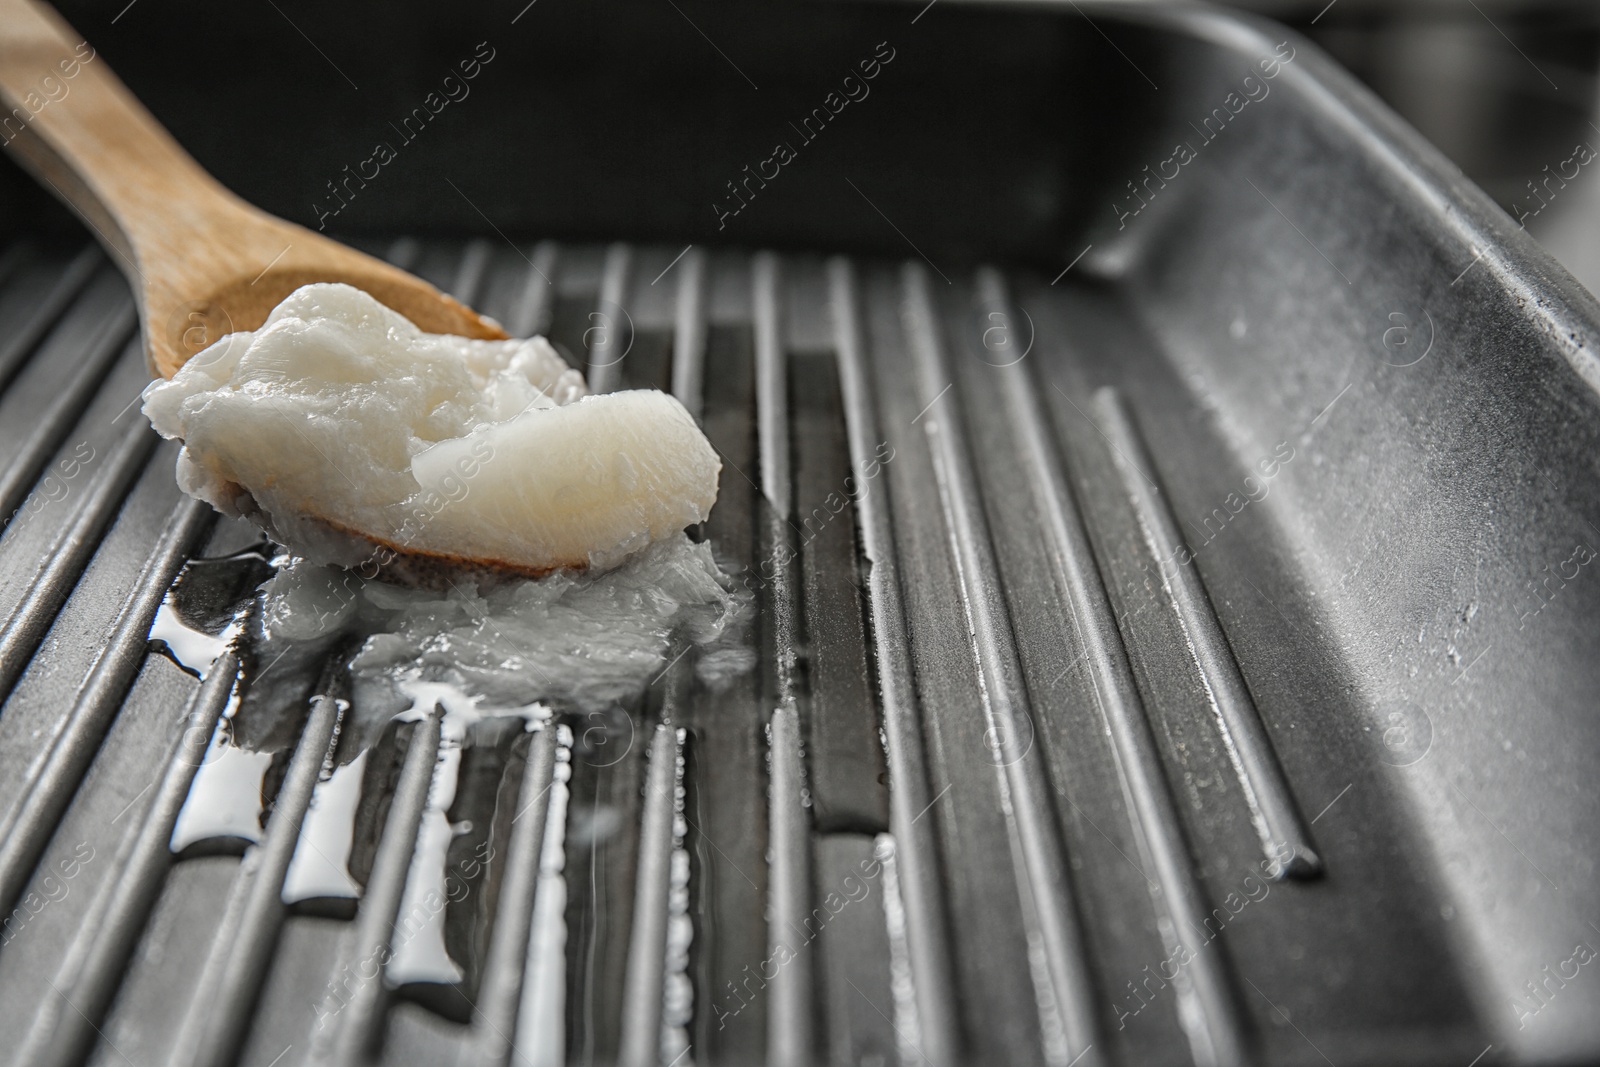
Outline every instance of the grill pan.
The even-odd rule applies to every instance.
[[[463,753],[455,850],[485,849],[442,921],[462,982],[393,984],[370,961],[404,927],[411,854],[441,739],[436,718],[387,731],[369,754],[349,859],[359,905],[281,902],[303,819],[342,756],[340,660],[294,667],[305,711],[270,742],[258,842],[221,834],[172,853],[173,828],[230,692],[268,667],[228,654],[200,681],[147,639],[162,598],[248,589],[258,535],[178,493],[172,458],[130,406],[145,378],[126,283],[7,172],[12,214],[0,283],[0,573],[0,890],[12,910],[0,940],[0,1060],[45,1063],[1361,1064],[1578,1063],[1600,1059],[1594,694],[1600,686],[1595,302],[1476,189],[1302,38],[1240,16],[1166,5],[776,7],[756,14],[688,4],[579,14],[543,5],[492,13],[502,60],[477,87],[480,120],[429,129],[404,169],[350,200],[345,223],[378,250],[522,333],[547,332],[603,387],[668,387],[695,411],[725,460],[720,501],[703,534],[751,581],[759,669],[713,692],[680,660],[616,716],[565,716],[538,733],[480,730]],[[119,30],[71,6],[65,11],[207,166],[262,205],[296,218],[347,154],[336,108],[301,151],[231,150],[224,114],[261,115],[281,150],[333,75],[314,54],[277,67],[275,45],[198,93],[158,63],[210,34],[187,8]],[[773,151],[742,136],[804,115],[883,40],[896,57],[730,219],[727,187]],[[423,45],[376,25],[365,38],[407,59],[361,88],[367,118],[404,101],[462,30]],[[494,156],[485,168],[440,169],[463,149]],[[306,29],[338,42],[360,12]]]

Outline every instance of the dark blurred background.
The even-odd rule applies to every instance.
[[[191,0],[63,0],[58,6],[203,164],[249,200],[299,223],[316,226],[329,186],[385,137],[400,145],[400,158],[327,225],[345,236],[397,232],[500,233],[513,237],[681,239],[801,246],[816,243],[817,203],[839,212],[828,243],[882,251],[898,240],[851,190],[808,186],[823,168],[791,167],[731,234],[718,228],[713,202],[744,161],[752,164],[883,38],[898,51],[873,91],[894,103],[864,107],[804,152],[849,154],[879,189],[891,189],[902,230],[960,211],[964,247],[946,253],[1055,262],[1076,236],[1072,201],[1083,197],[1074,145],[1094,144],[1111,109],[1099,93],[1115,93],[1121,122],[1141,85],[1090,24],[1094,7],[1022,5],[1011,19],[982,18],[950,0],[911,23],[906,16],[921,4],[775,3],[755,8],[713,0],[657,0],[590,5],[564,0],[498,0],[476,4],[321,4],[306,0],[254,0],[224,7]],[[1578,144],[1600,146],[1600,4],[1570,0],[1243,0],[1238,6],[1289,24],[1317,41],[1403,115],[1527,228],[1592,291],[1600,291],[1600,165],[1590,165],[1537,200],[1529,185],[1570,164]],[[449,104],[413,143],[399,142],[394,126],[482,43],[495,55],[471,83],[469,98]],[[0,162],[0,229],[66,227],[70,221],[7,164]],[[968,49],[997,60],[978,69],[955,69],[942,58]],[[638,199],[640,171],[649,172],[658,193]],[[969,148],[959,161],[947,158],[951,139]],[[660,89],[639,107],[639,81]],[[960,170],[960,185],[924,181]]]

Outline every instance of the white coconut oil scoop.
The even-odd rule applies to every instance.
[[[251,207],[211,178],[131,94],[98,55],[54,11],[31,0],[0,0],[0,92],[7,148],[92,227],[134,285],[153,384],[146,392],[144,409],[159,433],[185,442],[177,470],[181,487],[227,514],[248,516],[300,556],[422,585],[462,569],[529,576],[612,563],[706,518],[715,500],[720,462],[693,419],[673,397],[651,389],[587,396],[581,379],[543,339],[510,340],[498,325],[402,270]]]

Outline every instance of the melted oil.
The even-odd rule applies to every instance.
[[[267,555],[258,548],[219,558],[193,560],[184,567],[165,596],[149,631],[149,639],[184,669],[204,679],[215,661],[243,631],[245,618],[252,607],[258,586],[273,573]]]
[[[235,695],[216,725],[201,764],[197,769],[186,801],[174,825],[169,847],[176,853],[202,842],[229,841],[253,844],[262,840],[263,783],[273,757],[270,752],[248,751],[234,744],[232,736],[233,719],[240,703]]]
[[[354,841],[355,821],[368,754],[362,751],[350,763],[333,768],[331,774],[316,785],[282,889],[282,899],[287,905],[312,900],[356,900],[362,889],[349,873],[348,864]]]
[[[565,1067],[566,922],[567,887],[565,875],[567,809],[569,804],[573,737],[569,728],[561,725],[551,786],[545,835],[527,953],[528,963],[519,1011],[514,1062],[529,1067]]]
[[[449,952],[444,931],[451,887],[447,863],[451,841],[466,828],[449,823],[463,755],[477,723],[510,716],[534,728],[555,713],[621,717],[685,650],[702,649],[703,683],[714,689],[755,666],[754,652],[743,646],[752,596],[736,588],[705,546],[681,537],[657,543],[614,570],[485,585],[463,582],[440,593],[402,588],[281,555],[270,563],[260,551],[229,558],[231,570],[189,571],[175,584],[152,634],[182,666],[202,676],[231,640],[243,640],[247,682],[220,722],[172,835],[174,852],[206,841],[256,843],[262,839],[263,792],[273,755],[296,744],[312,680],[331,655],[348,655],[352,693],[335,759],[317,783],[282,890],[284,903],[360,900],[363,887],[351,871],[369,751],[389,722],[419,720],[437,704],[444,708],[440,754],[433,774],[385,977],[390,986],[462,982],[464,967]],[[558,1024],[563,1008],[566,810],[573,734],[563,725],[534,919],[523,1011]],[[685,965],[693,927],[685,911],[674,910],[671,991],[663,1038],[682,1042],[689,1011]],[[686,910],[688,865],[679,829],[673,859],[673,898]],[[241,572],[265,581],[254,601],[237,595]],[[540,1045],[532,1060],[559,1062],[560,1050]]]

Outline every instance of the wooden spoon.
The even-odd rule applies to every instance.
[[[413,275],[251,206],[218,183],[193,160],[117,78],[105,62],[54,10],[33,0],[0,0],[0,137],[7,149],[88,223],[127,274],[137,296],[148,365],[154,374],[169,378],[190,357],[228,332],[258,328],[274,306],[293,290],[310,282],[339,281],[361,288],[426,331],[489,339],[506,338],[503,329]]]

